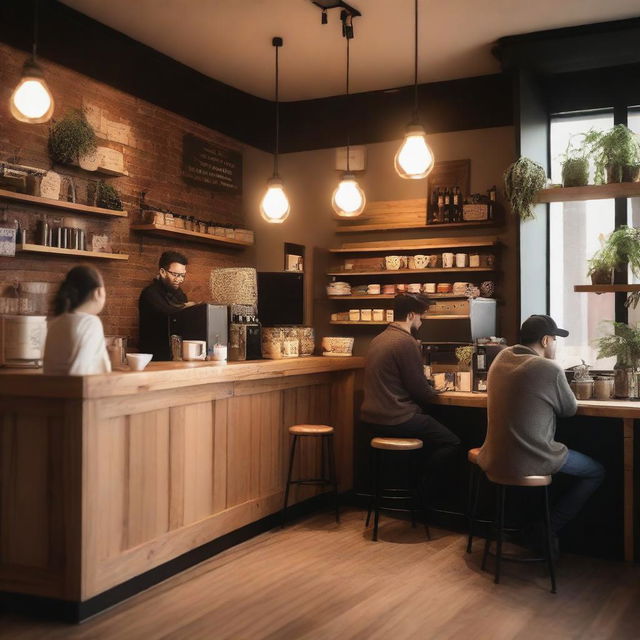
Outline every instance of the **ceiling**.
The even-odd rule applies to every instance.
[[[284,46],[280,51],[280,98],[286,101],[320,98],[344,93],[346,42],[342,37],[338,9],[329,10],[329,23],[322,26],[320,10],[308,0],[106,0],[61,0],[64,4],[214,79],[261,98],[274,99],[274,53],[271,41],[273,36],[283,36]],[[500,67],[491,54],[492,44],[500,37],[550,29],[638,17],[640,12],[637,0],[448,0],[419,0],[419,83],[425,83],[495,73]],[[358,92],[388,89],[413,84],[413,0],[346,0],[363,15],[354,19],[355,38],[351,42],[351,92]]]

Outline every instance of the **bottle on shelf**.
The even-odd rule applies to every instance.
[[[427,224],[433,224],[437,221],[438,209],[438,194],[437,189],[433,189],[430,199],[429,206],[427,212]]]
[[[488,191],[489,202],[488,213],[488,217],[491,221],[494,219],[495,211],[496,197],[497,193],[495,184]]]
[[[451,194],[448,187],[444,190],[444,211],[443,218],[442,222],[446,223],[450,223],[451,203]]]
[[[458,186],[453,187],[453,194],[452,196],[450,222],[460,222],[460,190]]]
[[[444,218],[444,194],[441,188],[438,189],[437,208],[437,218],[434,222],[442,223]]]

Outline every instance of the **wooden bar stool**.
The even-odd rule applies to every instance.
[[[496,541],[495,564],[495,573],[494,582],[498,584],[500,580],[501,560],[507,560],[521,562],[547,562],[551,585],[551,593],[556,593],[555,567],[552,552],[552,534],[550,522],[548,488],[553,479],[550,475],[540,476],[502,477],[493,476],[487,473],[486,477],[492,484],[496,485],[497,493],[496,512],[494,522],[494,536]],[[502,546],[504,534],[504,519],[506,499],[506,490],[511,487],[520,487],[541,488],[544,493],[545,554],[544,558],[531,558],[525,559],[514,557],[502,556]],[[482,565],[482,569],[485,570],[487,558],[489,554],[491,542],[491,536],[486,537]]]
[[[482,480],[482,471],[478,464],[478,455],[481,448],[473,448],[468,451],[467,459],[470,464],[469,477],[468,505],[467,507],[468,511],[469,529],[467,545],[466,552],[471,554],[472,548],[473,538],[476,520],[480,484]]]
[[[372,439],[370,443],[373,455],[373,492],[372,499],[369,505],[366,523],[367,528],[369,525],[372,509],[374,514],[374,523],[372,540],[377,542],[378,534],[379,514],[381,510],[407,512],[411,514],[412,524],[415,528],[415,511],[422,509],[418,493],[414,470],[411,464],[409,470],[410,478],[408,487],[390,487],[384,488],[380,487],[381,480],[380,476],[383,471],[383,466],[387,455],[399,455],[404,454],[422,449],[423,443],[420,439],[404,438],[377,437]],[[384,501],[403,501],[407,503],[407,507],[391,507],[382,505]],[[431,539],[429,528],[425,518],[425,526],[427,538]]]
[[[336,522],[339,522],[338,484],[337,479],[333,436],[335,428],[325,425],[294,425],[289,428],[291,443],[287,481],[282,512],[282,527],[285,524],[290,486],[295,484],[306,485],[332,486],[335,500],[335,512]],[[312,437],[321,438],[321,469],[319,478],[304,478],[292,480],[292,476],[297,444],[300,437]]]

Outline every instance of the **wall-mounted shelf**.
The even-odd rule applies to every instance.
[[[52,255],[77,256],[84,258],[115,260],[129,260],[128,254],[120,254],[78,250],[68,249],[31,244],[18,244],[16,247],[16,252],[25,253],[36,253]]]
[[[606,285],[574,285],[574,292],[608,293],[617,292],[631,292],[640,291],[640,284],[616,284]]]
[[[366,294],[364,295],[329,295],[327,299],[336,300],[343,300],[347,301],[356,300],[367,300],[373,302],[377,300],[387,300],[395,298],[396,294]],[[454,298],[459,299],[464,299],[469,297],[465,295],[443,294],[444,293],[436,294],[431,293],[425,294],[430,299],[438,298],[439,299],[443,298],[450,299]]]
[[[129,212],[108,209],[75,203],[58,200],[49,199],[0,189],[0,199],[8,201],[18,202],[24,204],[30,204],[78,213],[96,215],[108,217],[127,217]]]
[[[491,238],[478,238],[478,240],[461,240],[454,238],[443,238],[436,241],[424,240],[416,240],[409,243],[388,244],[375,242],[369,243],[359,243],[353,246],[343,245],[343,247],[335,249],[329,249],[330,253],[342,254],[369,253],[397,251],[410,251],[467,248],[494,247],[498,244],[498,240]]]
[[[349,233],[402,230],[432,230],[444,228],[464,228],[490,226],[497,226],[499,222],[492,220],[484,220],[482,221],[472,221],[453,223],[428,224],[406,223],[387,223],[371,224],[341,225],[336,228],[336,233]]]
[[[390,322],[384,321],[335,321],[331,320],[329,324],[336,325],[386,325]],[[454,314],[447,315],[441,314],[443,315],[429,315],[421,316],[423,320],[444,320],[467,319],[471,316],[462,314],[458,315],[452,315]]]
[[[618,183],[599,185],[590,185],[579,187],[558,187],[541,190],[537,195],[536,202],[541,203],[585,201],[603,199],[640,197],[640,182],[632,183]]]
[[[456,273],[487,272],[494,271],[495,267],[471,267],[461,268],[454,267],[450,268],[411,269],[386,270],[368,271],[332,271],[327,273],[328,276],[352,276],[385,275],[432,273]]]
[[[187,238],[195,241],[208,243],[231,248],[244,248],[253,246],[253,243],[239,240],[206,234],[159,224],[150,223],[148,224],[141,224],[131,225],[132,230],[154,235],[176,238]]]

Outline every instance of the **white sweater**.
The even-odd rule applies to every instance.
[[[111,372],[111,366],[106,348],[103,327],[100,319],[95,315],[79,312],[71,312],[62,314],[50,320],[48,326],[43,362],[43,372],[47,375],[87,375]]]

